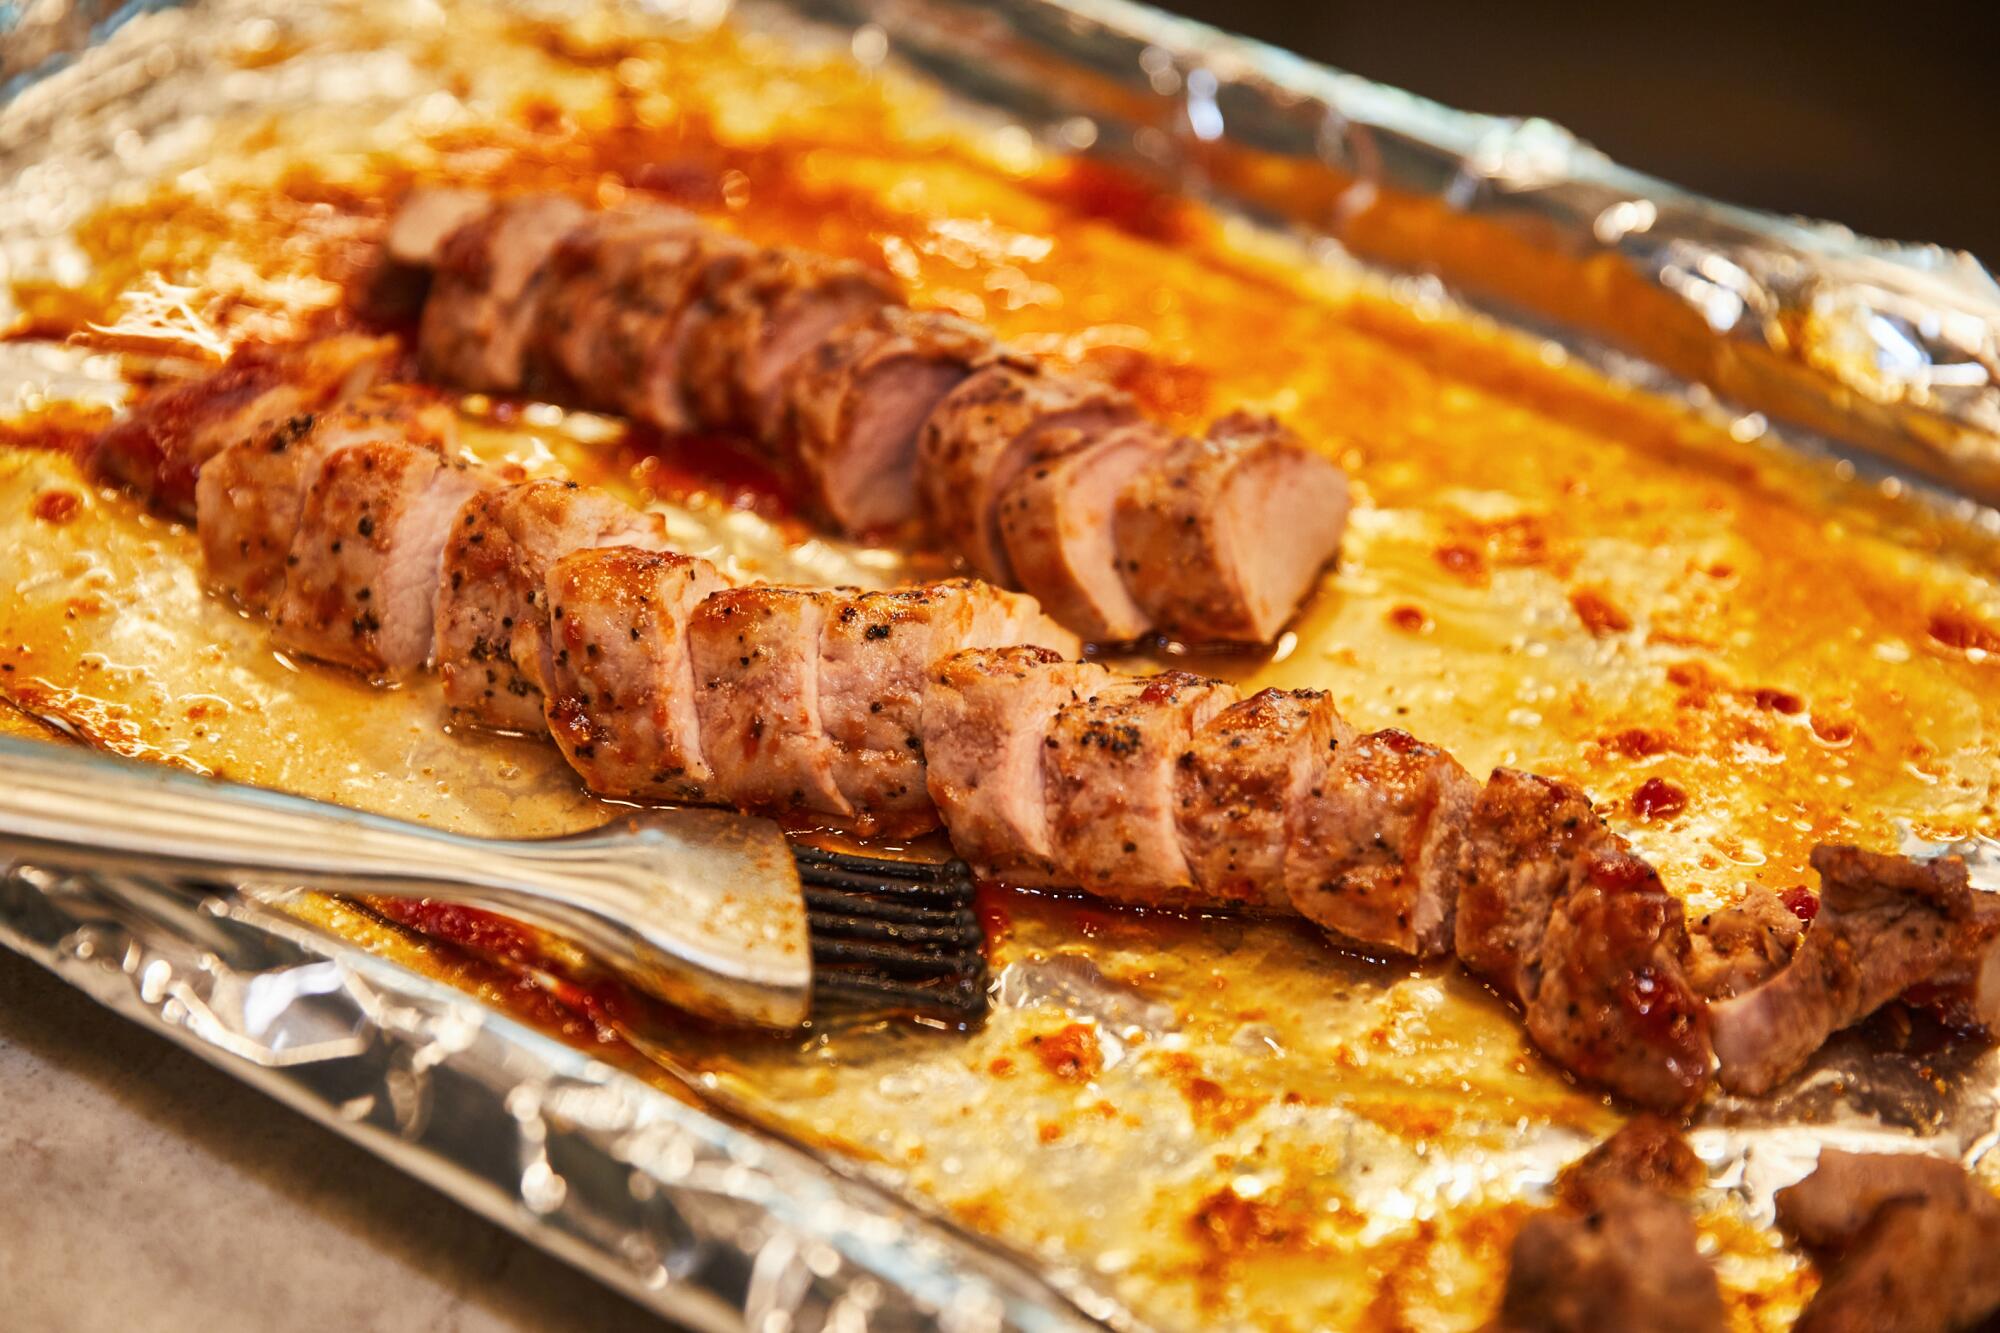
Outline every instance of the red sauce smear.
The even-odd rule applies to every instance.
[[[1687,795],[1682,789],[1660,778],[1649,779],[1640,786],[1631,800],[1634,812],[1647,819],[1668,818],[1683,811],[1687,804]]]

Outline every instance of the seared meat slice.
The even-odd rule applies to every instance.
[[[1596,814],[1587,795],[1570,784],[1515,770],[1497,769],[1480,795],[1468,824],[1457,905],[1454,947],[1463,965],[1512,1000],[1525,1003],[1535,992],[1542,941],[1555,905],[1571,891],[1587,856],[1597,849],[1621,845]]]
[[[1708,1088],[1713,1060],[1706,1009],[1686,978],[1690,945],[1681,903],[1665,891],[1652,867],[1629,850],[1597,850],[1586,856],[1580,882],[1553,907],[1536,965],[1540,978],[1526,1005],[1525,1021],[1532,1040],[1565,1068],[1641,1106],[1681,1111],[1698,1100]]]
[[[1156,629],[1197,639],[1267,643],[1290,620],[1324,568],[1337,553],[1350,502],[1346,478],[1337,466],[1305,445],[1272,418],[1237,413],[1214,423],[1205,439],[1181,441],[1129,481],[1117,503],[1115,537],[1126,582]]]
[[[688,626],[701,602],[727,585],[707,560],[627,545],[575,550],[554,561],[546,580],[552,647],[546,714],[550,734],[591,790],[606,795],[680,801],[716,800],[701,745],[695,674],[689,654]]]
[[[540,281],[544,292],[534,341],[549,381],[566,387],[582,404],[598,411],[625,412],[634,405],[646,354],[661,335],[655,325],[635,355],[623,354],[621,320],[637,305],[642,316],[652,313],[659,299],[645,288],[664,284],[668,296],[687,284],[706,235],[698,219],[683,210],[649,204],[595,213],[565,234],[550,257]]]
[[[1149,422],[1137,422],[1099,435],[1078,450],[1028,466],[1005,489],[1000,498],[999,524],[1008,558],[1018,583],[1036,595],[1053,615],[1092,642],[1113,643],[1134,640],[1149,630],[1152,623],[1128,587],[1118,564],[1114,541],[1114,514],[1119,495],[1138,472],[1153,463],[1171,447],[1171,435]]]
[[[542,724],[550,643],[546,588],[550,566],[573,550],[622,545],[658,551],[666,545],[662,519],[641,513],[604,493],[562,481],[540,480],[487,492],[471,499],[456,517],[445,548],[436,613],[436,659],[448,707],[459,717],[491,727],[530,731]]]
[[[1292,810],[1284,866],[1284,887],[1293,906],[1309,920],[1368,949],[1429,957],[1450,949],[1463,833],[1479,787],[1450,755],[1397,729],[1361,736],[1325,756]]]
[[[294,417],[221,450],[203,466],[196,490],[197,526],[211,583],[230,591],[245,610],[268,615],[284,588],[288,559],[308,488],[318,476],[324,461],[336,449],[367,442],[397,442],[433,446],[442,453],[455,443],[456,419],[449,408],[417,390],[377,390],[346,406]]]
[[[2000,903],[1971,890],[1964,860],[1955,857],[1926,861],[1825,844],[1811,858],[1823,881],[1819,911],[1789,965],[1766,984],[1712,1006],[1721,1084],[1732,1091],[1759,1096],[1799,1069],[1833,1032],[1857,1022],[1910,987],[1941,977],[1954,979],[1985,960],[2000,933]]]
[[[1129,397],[1095,381],[1002,362],[978,371],[939,402],[918,439],[918,480],[930,528],[941,541],[963,554],[978,575],[1009,586],[1015,582],[1000,532],[1000,499],[1020,472],[1086,445],[1102,433],[1135,420],[1136,410]]]
[[[536,281],[565,235],[586,218],[585,210],[567,198],[551,195],[530,195],[504,200],[452,232],[442,246],[420,326],[419,353],[426,375],[468,390],[505,393],[521,390],[530,341],[539,321],[546,284]]]
[[[1723,999],[1754,988],[1775,975],[1790,961],[1802,938],[1805,924],[1775,892],[1752,886],[1736,905],[1709,913],[1694,933],[1690,979],[1699,994],[1710,1000]]]
[[[749,809],[810,811],[846,818],[856,813],[834,780],[835,746],[823,729],[818,692],[823,625],[845,594],[840,591],[754,586],[723,591],[705,600],[689,620],[689,635],[703,752],[714,773],[715,788],[724,798]]]
[[[492,208],[492,198],[483,192],[449,187],[419,187],[407,196],[390,222],[384,240],[384,250],[389,260],[405,267],[428,268],[437,264],[449,235]]]
[[[1992,1239],[2000,1230],[2000,1200],[1955,1162],[1911,1154],[1863,1155],[1823,1149],[1815,1174],[1776,1195],[1778,1222],[1821,1255],[1824,1281],[1795,1327],[1808,1333],[1941,1333],[1982,1326],[2000,1307],[2000,1270],[1991,1261]]]
[[[1181,845],[1204,902],[1232,902],[1278,914],[1293,910],[1284,887],[1288,819],[1333,757],[1353,740],[1353,730],[1339,715],[1330,697],[1319,691],[1266,689],[1223,710],[1196,733],[1177,766],[1176,793]]]
[[[957,852],[980,872],[1021,886],[1059,883],[1045,791],[1045,758],[1050,728],[1059,709],[1109,685],[1114,678],[1102,665],[1064,660],[1061,654],[1039,646],[964,651],[941,661],[923,695],[921,714],[929,790]]]
[[[1563,1207],[1532,1217],[1516,1236],[1501,1308],[1493,1328],[1499,1333],[1718,1333],[1728,1324],[1716,1273],[1699,1249],[1699,1235],[1683,1198],[1701,1182],[1701,1165],[1669,1125],[1643,1118],[1627,1126],[1566,1172],[1557,1187]]]
[[[421,668],[429,658],[443,547],[456,513],[472,495],[495,484],[489,473],[442,458],[435,448],[397,441],[350,445],[327,456],[306,497],[288,559],[287,583],[275,612],[274,638],[281,648],[374,673],[403,673]]]
[[[1045,764],[1054,860],[1061,877],[1097,896],[1157,906],[1183,905],[1196,900],[1192,875],[1176,826],[1175,774],[1197,731],[1238,698],[1234,687],[1185,672],[1171,671],[1147,678],[1117,678],[1058,708],[1047,734]]]
[[[748,429],[769,442],[779,439],[784,424],[784,375],[796,362],[837,327],[886,305],[904,302],[899,286],[886,274],[858,264],[801,251],[772,249],[758,251],[746,264],[709,288],[702,316],[689,334],[682,379],[702,423],[711,427]]]
[[[834,782],[853,807],[873,823],[905,833],[933,824],[936,812],[926,786],[921,708],[926,685],[942,659],[965,649],[1034,645],[1072,655],[1078,647],[1075,637],[1043,616],[1032,598],[964,579],[907,589],[846,597],[832,610],[822,632],[819,695],[822,725],[837,747],[833,765]]]
[[[359,395],[382,375],[398,350],[394,339],[339,335],[295,346],[249,345],[239,350],[221,370],[200,380],[153,393],[131,413],[105,430],[91,446],[88,462],[93,474],[136,492],[162,512],[180,518],[195,518],[197,477],[205,464],[221,450],[292,417],[320,411]]]
[[[785,378],[791,451],[807,486],[810,503],[844,532],[863,532],[905,522],[917,515],[916,450],[918,433],[940,400],[995,352],[992,336],[977,325],[940,311],[912,311],[899,305],[886,305],[828,335],[796,363]]]

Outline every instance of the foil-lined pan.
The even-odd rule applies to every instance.
[[[969,108],[995,113],[1051,145],[1140,167],[1174,190],[1291,229],[1363,261],[1428,282],[1646,381],[1691,383],[1733,412],[1793,424],[1817,444],[1925,476],[1966,501],[2000,498],[2000,290],[1969,256],[1863,241],[1839,230],[1726,209],[1617,168],[1551,125],[1464,115],[1149,11],[1107,0],[908,4],[900,0],[802,0],[721,14],[716,6],[681,6],[674,21],[731,21],[835,40],[866,64],[893,60],[933,76]],[[0,941],[668,1316],[701,1328],[1041,1328],[1139,1323],[1082,1277],[1012,1255],[887,1189],[863,1168],[818,1155],[690,1095],[673,1097],[266,903],[205,898],[147,880],[83,881],[16,866],[0,889]],[[1858,1041],[1838,1044],[1811,1079],[1779,1102],[1712,1105],[1695,1137],[1722,1184],[1757,1202],[1801,1172],[1820,1143],[1912,1143],[1976,1160],[1994,1138],[2000,1073],[1985,1052],[1925,1080]],[[125,105],[157,132],[190,108],[148,104],[148,69],[166,39],[131,19],[161,6],[32,3],[8,10],[0,66],[0,164],[19,173],[95,106]],[[256,5],[194,5],[168,37],[198,44],[204,13],[242,21]],[[366,66],[347,71],[357,101],[368,97]]]

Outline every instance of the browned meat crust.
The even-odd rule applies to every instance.
[[[1991,1243],[2000,1230],[2000,1201],[1956,1163],[1914,1154],[1857,1154],[1825,1149],[1814,1175],[1776,1195],[1778,1222],[1820,1256],[1824,1282],[1795,1327],[1805,1333],[1947,1333],[1976,1326],[2000,1309],[2000,1268],[1992,1263]]]
[[[1939,978],[1957,980],[1969,970],[1983,970],[2000,934],[2000,905],[1972,892],[1963,860],[1955,857],[1926,861],[1828,844],[1815,850],[1812,860],[1823,881],[1818,913],[1788,966],[1763,985],[1712,1006],[1722,1085],[1734,1092],[1760,1096],[1799,1069],[1833,1032],[1857,1022],[1912,987]]]
[[[418,352],[426,374],[470,390],[510,393],[520,389],[547,284],[538,281],[561,240],[587,216],[577,203],[556,195],[531,195],[499,202],[489,212],[455,229],[443,243],[419,329]]]
[[[1364,948],[1414,956],[1434,956],[1450,949],[1464,833],[1479,787],[1449,754],[1394,729],[1366,735],[1322,756],[1322,764],[1292,810],[1284,870],[1287,895],[1300,914]]]
[[[1669,1125],[1644,1118],[1633,1122],[1569,1170],[1557,1186],[1564,1207],[1531,1218],[1516,1236],[1495,1333],[1717,1333],[1728,1325],[1717,1276],[1699,1248],[1698,1233],[1683,1200],[1703,1179],[1699,1162]]]
[[[546,575],[546,603],[553,628],[546,714],[549,733],[592,790],[609,795],[681,801],[717,800],[713,772],[704,755],[687,626],[697,607],[726,583],[707,560],[626,545],[575,550],[559,558]]]
[[[1285,893],[1287,849],[1293,842],[1292,814],[1306,802],[1309,789],[1354,735],[1328,695],[1321,691],[1267,689],[1222,711],[1198,732],[1178,762],[1176,794],[1182,845],[1195,883],[1206,900],[1280,913],[1293,909],[1292,899]]]
[[[1799,916],[1775,892],[1752,886],[1735,906],[1716,910],[1702,920],[1693,936],[1694,950],[1690,979],[1698,993],[1711,1000],[1724,999],[1751,989],[1771,978],[1788,963],[1801,941],[1805,927]]]
[[[657,551],[666,545],[663,520],[640,513],[602,492],[559,481],[538,480],[476,496],[458,515],[446,544],[436,614],[436,659],[447,705],[458,719],[498,728],[530,731],[544,721],[543,697],[548,689],[549,624],[546,585],[549,568],[570,552],[621,544]]]

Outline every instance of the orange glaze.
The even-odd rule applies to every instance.
[[[1272,244],[1240,244],[1213,216],[1110,171],[999,148],[896,81],[720,35],[675,42],[607,20],[558,32],[470,9],[449,34],[402,30],[380,14],[358,18],[357,48],[396,47],[476,112],[392,150],[343,126],[281,118],[229,126],[201,184],[178,180],[88,218],[76,236],[94,267],[81,288],[19,280],[20,334],[198,354],[181,329],[132,323],[154,274],[193,288],[209,333],[226,343],[287,338],[361,317],[380,229],[404,191],[423,180],[564,191],[607,205],[638,191],[682,203],[749,237],[841,254],[894,271],[919,304],[943,306],[1130,389],[1165,422],[1191,427],[1235,405],[1273,409],[1351,470],[1361,499],[1339,570],[1272,654],[1172,659],[1246,684],[1327,687],[1360,727],[1399,727],[1454,749],[1475,772],[1507,762],[1581,780],[1698,911],[1762,881],[1811,910],[1806,852],[1827,837],[1888,845],[1899,817],[1933,832],[2000,831],[2000,558],[1992,543],[1913,504],[1557,362],[1531,343],[1449,315],[1414,310]],[[1533,1056],[1506,1010],[1455,972],[1346,959],[1298,925],[1149,913],[983,885],[979,901],[996,976],[1051,997],[1111,986],[1138,1006],[1094,1017],[1047,998],[964,1034],[885,1029],[754,1040],[700,1028],[601,988],[555,944],[466,912],[397,908],[394,920],[452,944],[424,951],[384,918],[321,899],[302,910],[592,1047],[633,1021],[749,1112],[887,1167],[970,1223],[1103,1269],[1106,1284],[1162,1321],[1250,1327],[1474,1326],[1489,1312],[1527,1169],[1508,1156],[1545,1143],[1573,1155],[1615,1118]],[[198,594],[190,536],[83,485],[49,447],[81,436],[42,417],[0,434],[0,485],[29,590],[0,612],[0,690],[108,747],[480,832],[555,833],[608,817],[540,743],[441,733],[428,685],[383,694],[345,676],[271,660],[261,630]],[[702,494],[789,522],[785,485],[739,448],[630,436],[561,450],[570,471],[640,497]],[[1726,1210],[1703,1226],[1731,1261],[1734,1311],[1744,1327],[1779,1327],[1800,1292],[1800,1263]],[[1362,220],[1379,253],[1451,236],[1440,220],[1399,236],[1385,213]],[[473,416],[493,440],[534,434],[518,405],[489,404]],[[1457,1163],[1467,1202],[1444,1208],[1426,1167]],[[82,497],[60,524],[32,513],[51,492]]]

